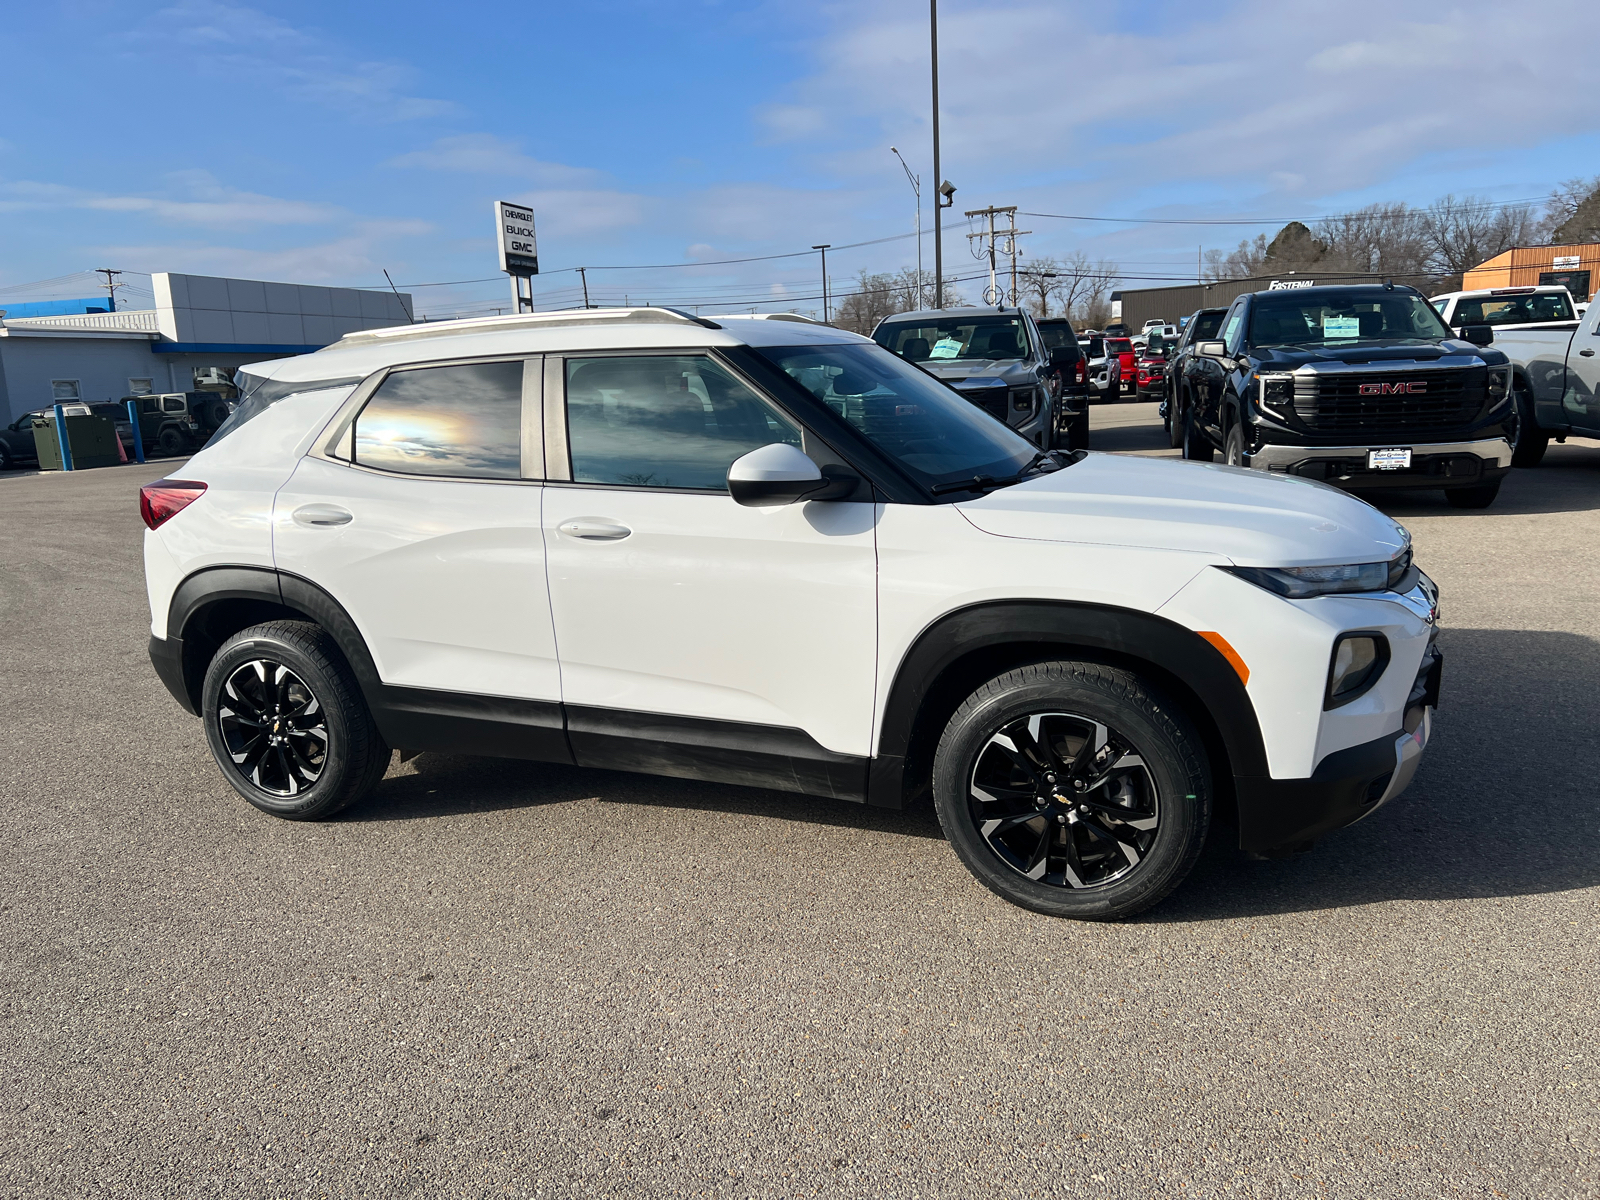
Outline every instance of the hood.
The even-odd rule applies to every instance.
[[[1001,383],[1033,382],[1034,372],[1029,362],[1018,359],[987,360],[983,359],[958,359],[954,360],[925,360],[918,364],[939,379],[956,387],[969,380],[972,386],[997,386]]]
[[[1388,560],[1404,547],[1408,537],[1398,524],[1360,499],[1322,483],[1249,469],[1182,461],[1091,453],[1074,465],[955,505],[978,530],[1002,537],[1188,551],[1222,556],[1241,566],[1325,565]]]
[[[1249,356],[1265,369],[1290,371],[1302,366],[1333,363],[1348,365],[1399,363],[1430,363],[1448,357],[1453,360],[1446,366],[1465,366],[1470,359],[1489,359],[1498,356],[1486,353],[1473,343],[1451,338],[1434,341],[1401,342],[1380,340],[1356,341],[1336,346],[1297,347],[1265,346],[1248,350]]]

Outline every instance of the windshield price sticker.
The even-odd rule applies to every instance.
[[[1360,337],[1360,321],[1358,317],[1324,315],[1322,319],[1323,335],[1325,339],[1354,339]]]
[[[948,338],[942,338],[933,346],[929,356],[935,358],[951,359],[960,357],[962,343],[960,339]]]
[[[1412,449],[1407,448],[1370,449],[1368,456],[1368,469],[1382,471],[1409,468],[1411,464]]]

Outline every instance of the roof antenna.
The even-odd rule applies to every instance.
[[[1392,291],[1394,290],[1394,284],[1392,278],[1386,278],[1384,284],[1385,290]]]
[[[404,302],[386,269],[382,269],[386,279],[397,298],[401,302],[402,310],[406,312],[409,323],[413,324],[417,323],[415,317],[409,309],[405,306]]]

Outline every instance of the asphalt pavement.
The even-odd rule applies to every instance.
[[[1495,508],[1457,513],[1435,496],[1377,498],[1415,533],[1418,562],[1442,585],[1447,663],[1435,739],[1407,795],[1289,862],[1246,862],[1215,838],[1191,879],[1159,909],[1124,925],[1073,924],[1014,909],[980,887],[954,859],[930,812],[887,814],[839,802],[622,774],[432,754],[395,766],[374,799],[324,825],[280,823],[240,802],[212,765],[197,721],[178,710],[149,669],[136,490],[159,465],[0,478],[0,1198],[41,1197],[1538,1197],[1600,1196],[1600,797],[1600,642],[1600,445],[1573,442],[1510,478]],[[1163,453],[1151,404],[1096,407],[1097,447]]]

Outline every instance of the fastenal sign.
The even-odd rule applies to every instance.
[[[514,276],[529,276],[539,274],[533,210],[524,206],[506,202],[496,202],[494,206],[496,220],[500,270]]]
[[[1315,282],[1312,278],[1302,280],[1272,280],[1268,290],[1288,290],[1313,287]]]

